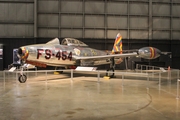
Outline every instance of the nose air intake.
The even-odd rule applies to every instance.
[[[26,60],[27,59],[29,54],[28,50],[24,47],[22,47],[18,49],[18,57],[22,60]]]

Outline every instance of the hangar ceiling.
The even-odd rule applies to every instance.
[[[21,38],[45,37],[49,38],[56,37],[62,38],[64,37],[87,38],[114,39],[115,34],[120,31],[124,39],[164,39],[171,40],[180,38],[180,0],[0,0],[0,38],[12,37]]]

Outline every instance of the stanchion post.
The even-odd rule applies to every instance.
[[[169,79],[171,82],[171,74],[172,70],[169,70]]]
[[[47,71],[45,72],[46,76],[46,83],[47,81]]]
[[[180,79],[177,79],[177,95],[176,99],[179,99],[179,85]]]
[[[15,79],[17,83],[18,79],[17,71],[15,71],[16,76]]]
[[[98,84],[100,81],[100,74],[98,70],[98,77],[97,75],[98,79]]]
[[[161,86],[161,72],[159,72],[159,86]]]
[[[122,86],[124,86],[124,74],[122,74]]]
[[[71,69],[71,81],[73,81],[73,69]]]
[[[154,66],[152,66],[152,76],[154,79]]]
[[[136,69],[138,69],[138,64],[136,64]]]
[[[146,72],[147,74],[148,67],[147,65],[146,68]]]
[[[37,76],[37,67],[35,67],[35,76]]]
[[[147,75],[147,89],[149,89],[149,75]]]
[[[136,64],[135,72],[139,71],[138,70],[138,64]]]
[[[167,81],[169,83],[171,83],[171,71],[168,67],[168,71],[167,69],[168,72]]]
[[[25,69],[25,70],[27,77],[28,78],[29,78],[29,74],[28,69]]]
[[[4,82],[5,84],[5,79],[6,75],[5,77],[5,71],[3,71],[3,73]]]
[[[177,79],[179,79],[179,70],[177,70]]]

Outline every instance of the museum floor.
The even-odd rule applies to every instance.
[[[46,76],[43,74],[39,74],[36,76],[32,73],[26,83],[20,83],[15,79],[15,75],[8,73],[4,82],[2,74],[0,80],[0,120],[66,120],[64,119],[71,120],[131,120],[129,119],[138,120],[180,120],[180,99],[176,99],[177,97],[177,79],[171,80],[161,80],[161,86],[158,85],[158,79],[151,78],[148,82],[146,78],[136,77],[138,76],[125,77],[123,82],[121,76],[117,76],[111,80],[105,79],[101,76],[99,84],[97,81],[97,75],[92,74],[78,73],[74,76],[73,81],[70,80],[71,73],[66,73],[59,75],[55,75],[52,73],[48,73],[48,80],[45,80]]]

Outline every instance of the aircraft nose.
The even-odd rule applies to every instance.
[[[29,54],[28,50],[24,47],[22,47],[18,49],[18,57],[22,60],[26,60],[27,59]]]

